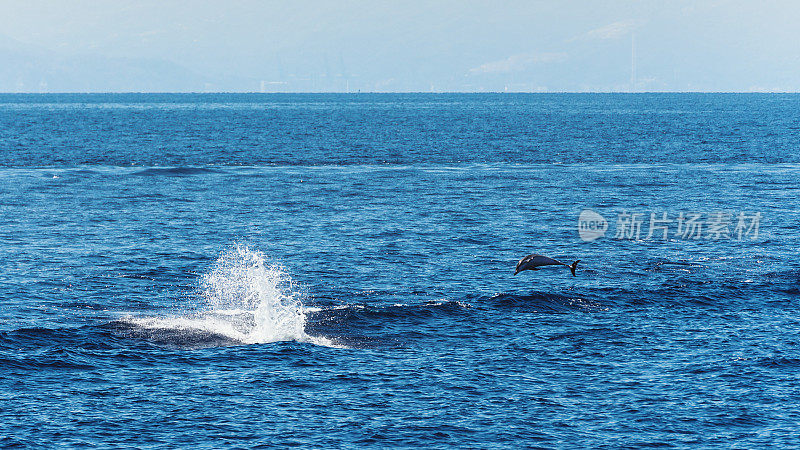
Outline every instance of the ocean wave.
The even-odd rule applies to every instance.
[[[109,336],[91,324],[79,327],[48,328],[40,327],[30,327],[0,332],[0,349],[19,350],[39,349],[55,347],[66,348],[80,348],[86,350],[106,350],[114,348],[115,344]]]
[[[45,356],[35,357],[0,357],[0,368],[11,371],[16,370],[28,371],[33,370],[48,370],[61,369],[84,370],[91,370],[97,366],[72,361],[62,356],[58,357],[49,357]]]
[[[552,313],[567,312],[576,310],[587,311],[594,311],[608,309],[605,305],[577,294],[573,294],[567,295],[554,292],[542,292],[534,291],[526,294],[498,293],[491,296],[482,298],[477,303],[486,308],[521,308],[533,312],[548,312]]]
[[[369,321],[373,320],[426,318],[463,313],[472,306],[465,302],[441,300],[443,301],[429,301],[422,303],[414,304],[371,305],[359,304],[350,304],[327,307],[312,307],[307,309],[308,317],[320,321],[343,320],[348,317],[358,318]]]
[[[202,167],[190,167],[153,167],[132,173],[133,175],[144,176],[187,176],[209,174],[224,173],[224,171],[218,168]]]

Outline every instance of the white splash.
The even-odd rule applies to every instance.
[[[200,282],[202,303],[198,313],[181,317],[139,318],[129,317],[125,320],[135,326],[153,330],[157,329],[212,334],[245,344],[258,344],[285,341],[303,342],[332,347],[339,347],[327,338],[309,336],[305,331],[306,317],[304,313],[301,291],[282,266],[269,263],[263,252],[251,250],[246,246],[236,245],[218,258],[210,272],[201,277]]]

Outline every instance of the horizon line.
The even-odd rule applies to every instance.
[[[800,90],[794,91],[761,91],[754,90],[750,91],[434,91],[359,91],[355,92],[339,91],[298,91],[276,92],[246,91],[72,91],[50,92],[0,92],[0,95],[76,95],[135,94],[167,94],[176,95],[183,94],[198,95],[237,94],[284,95],[309,95],[332,94],[348,95],[371,94],[425,94],[429,95],[448,94],[530,94],[537,95],[560,94],[799,94]]]

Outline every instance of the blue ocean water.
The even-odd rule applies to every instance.
[[[0,446],[37,446],[360,447],[635,447],[650,446],[755,447],[800,445],[800,264],[796,261],[800,212],[800,96],[725,94],[500,95],[436,94],[265,95],[80,94],[0,96]],[[579,262],[575,278],[562,266],[514,274],[515,263],[529,252]],[[593,219],[603,233],[582,234],[578,226],[582,211]]]

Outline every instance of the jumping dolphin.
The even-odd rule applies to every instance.
[[[577,265],[580,260],[575,261],[570,265],[548,257],[536,254],[530,254],[519,261],[516,267],[515,275],[524,270],[539,270],[539,267],[551,265],[562,265],[570,268],[572,275],[575,276],[575,272]]]

